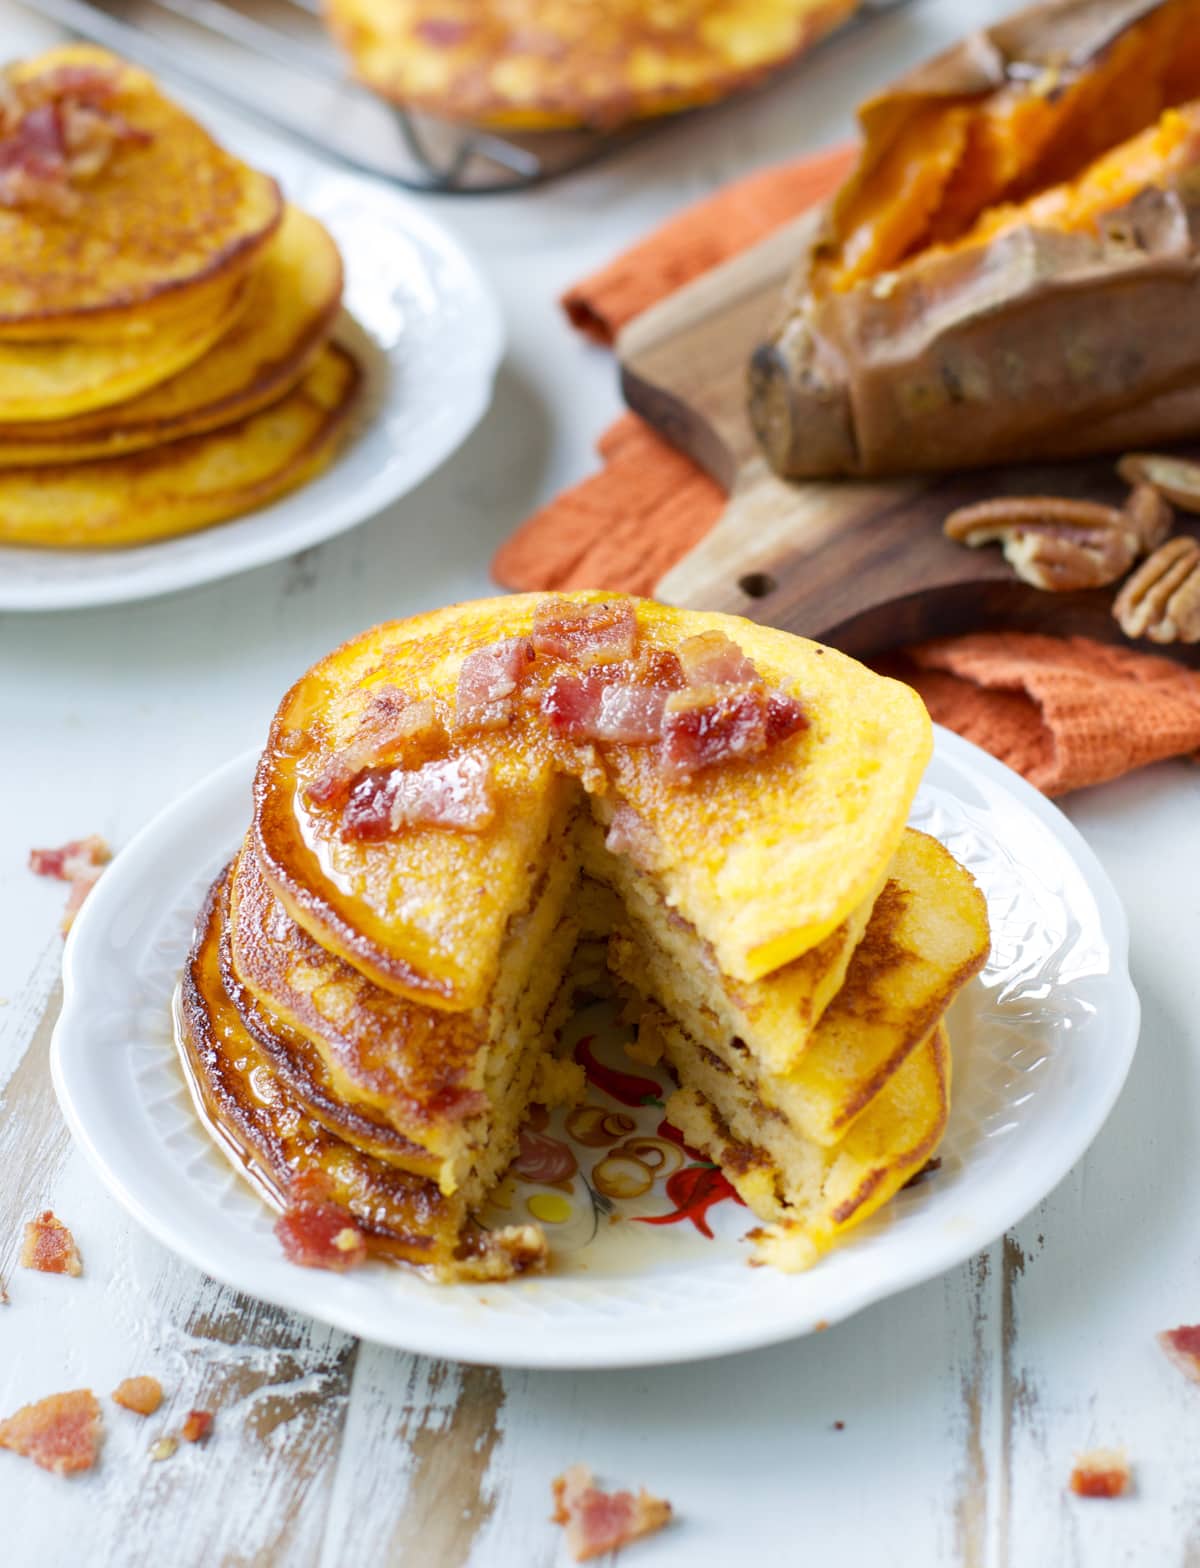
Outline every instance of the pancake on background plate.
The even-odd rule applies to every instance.
[[[557,1034],[598,942],[623,1003],[639,1018],[636,1059],[663,1063],[679,1087],[665,1108],[676,1135],[718,1165],[765,1229],[758,1243],[773,1263],[804,1267],[896,1192],[930,1157],[947,1124],[951,1075],[944,1011],[987,957],[987,912],[974,882],[939,843],[904,826],[932,745],[929,718],[915,693],[831,650],[749,622],[595,592],[479,601],[376,627],[324,658],[283,698],[256,776],[253,823],[230,872],[222,873],[199,925],[179,1008],[180,1045],[204,1120],[284,1215],[280,1236],[296,1261],[337,1268],[375,1251],[413,1259],[413,1243],[372,1229],[380,1214],[339,1172],[400,1172],[429,1185],[428,1262],[439,1279],[507,1276],[543,1262],[548,1244],[529,1224],[481,1232],[478,1221],[544,1106],[576,1103],[585,1089],[580,1063],[558,1055]],[[229,1079],[208,1042],[218,1013],[254,1042],[258,1104],[252,1125],[211,1075]],[[279,1153],[294,1127],[310,1128],[320,1155]],[[338,1234],[345,1258],[319,1241]]]
[[[719,100],[795,58],[857,10],[860,0],[676,0],[670,5],[648,5],[645,0],[324,0],[328,24],[349,53],[360,78],[384,97],[452,119],[520,131],[583,126],[607,130],[633,119],[679,111]]]
[[[325,342],[341,303],[342,265],[336,245],[318,220],[289,205],[280,227],[242,287],[244,291],[235,319],[197,362],[130,400],[69,418],[27,421],[0,419],[0,468],[77,462],[139,450],[226,425],[278,400],[294,386]]]
[[[131,546],[169,538],[252,511],[305,482],[329,463],[346,431],[363,375],[349,352],[330,343],[342,296],[343,268],[336,244],[315,218],[285,204],[274,181],[220,148],[200,125],[161,93],[150,76],[100,49],[72,45],[0,70],[0,544],[74,549]]]
[[[340,347],[329,344],[298,383],[278,402],[233,424],[158,447],[103,460],[55,466],[0,469],[0,542],[53,548],[112,547],[171,537],[250,512],[313,478],[331,462],[355,400],[361,376],[355,361]]]

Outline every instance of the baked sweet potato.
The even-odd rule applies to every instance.
[[[813,227],[810,243],[787,288],[781,320],[750,362],[751,420],[772,467],[787,477],[820,477],[934,470],[1123,448],[1200,434],[1200,7],[1195,0],[1050,0],[979,34],[903,79],[860,110],[864,145],[856,169]]]

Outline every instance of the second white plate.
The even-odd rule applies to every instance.
[[[531,1150],[534,1180],[506,1193],[511,1219],[536,1214],[560,1241],[552,1273],[504,1285],[439,1287],[404,1269],[375,1263],[341,1277],[286,1263],[271,1232],[273,1216],[216,1150],[193,1113],[171,1038],[170,1001],[205,888],[236,846],[248,822],[254,755],[231,762],[163,813],[118,856],[89,898],[66,946],[64,1005],[51,1052],[56,1090],[74,1134],[115,1197],[158,1239],[208,1273],[244,1291],[398,1348],[478,1362],[529,1367],[605,1367],[689,1360],[767,1344],[822,1327],[967,1259],[1020,1219],[1062,1179],[1100,1129],[1126,1077],[1137,1038],[1138,1004],[1127,972],[1127,928],[1119,901],[1092,853],[1060,812],[1001,764],[952,734],[938,731],[935,756],[917,798],[912,822],[940,839],[976,877],[988,900],[993,936],[991,963],[953,1007],[954,1107],[938,1170],[904,1192],[806,1275],[747,1267],[749,1215],[729,1200],[708,1207],[714,1175],[698,1173],[640,1196],[625,1218],[666,1217],[671,1223],[595,1223],[607,1212],[597,1150],[577,1151],[575,1174],[555,1167],[558,1126]],[[623,1062],[591,1018],[580,1017],[572,1038],[596,1032],[589,1099],[610,1115],[633,1115],[642,1134],[654,1134],[660,1113],[608,1072]]]
[[[363,522],[417,486],[459,446],[488,407],[504,341],[502,318],[490,289],[453,237],[397,189],[344,172],[273,134],[205,110],[201,118],[240,156],[277,177],[288,198],[317,216],[330,230],[342,251],[346,272],[345,318],[337,333],[362,359],[368,380],[350,438],[332,466],[313,482],[252,514],[173,539],[119,550],[55,550],[0,546],[0,610],[56,610],[142,599],[217,579],[285,557]]]

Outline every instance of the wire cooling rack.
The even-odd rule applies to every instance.
[[[164,74],[176,76],[280,127],[351,166],[423,192],[490,193],[521,189],[584,166],[654,132],[659,122],[649,121],[612,134],[578,131],[502,135],[455,125],[391,105],[348,78],[345,62],[321,26],[318,0],[26,0],[31,9],[71,31]],[[907,0],[865,0],[850,28]]]

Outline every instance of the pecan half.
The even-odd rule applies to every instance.
[[[1173,509],[1160,487],[1148,482],[1135,483],[1122,511],[1138,538],[1138,555],[1147,554],[1164,542],[1171,532],[1174,521]],[[1200,506],[1200,494],[1196,500]]]
[[[1088,501],[1048,497],[1003,497],[960,508],[945,518],[944,531],[949,538],[974,548],[997,541],[1017,575],[1037,588],[1057,593],[1108,586],[1126,573],[1142,551],[1142,527],[1148,527],[1149,504],[1144,500],[1138,503],[1146,518],[1134,518],[1130,512]]]
[[[1180,535],[1170,539],[1153,552],[1123,586],[1114,603],[1113,614],[1125,635],[1131,638],[1145,638],[1158,643],[1200,642],[1200,544],[1190,535]]]
[[[1135,453],[1123,457],[1117,466],[1119,475],[1131,485],[1147,485],[1152,487],[1168,502],[1182,510],[1200,514],[1200,462],[1163,454]]]

